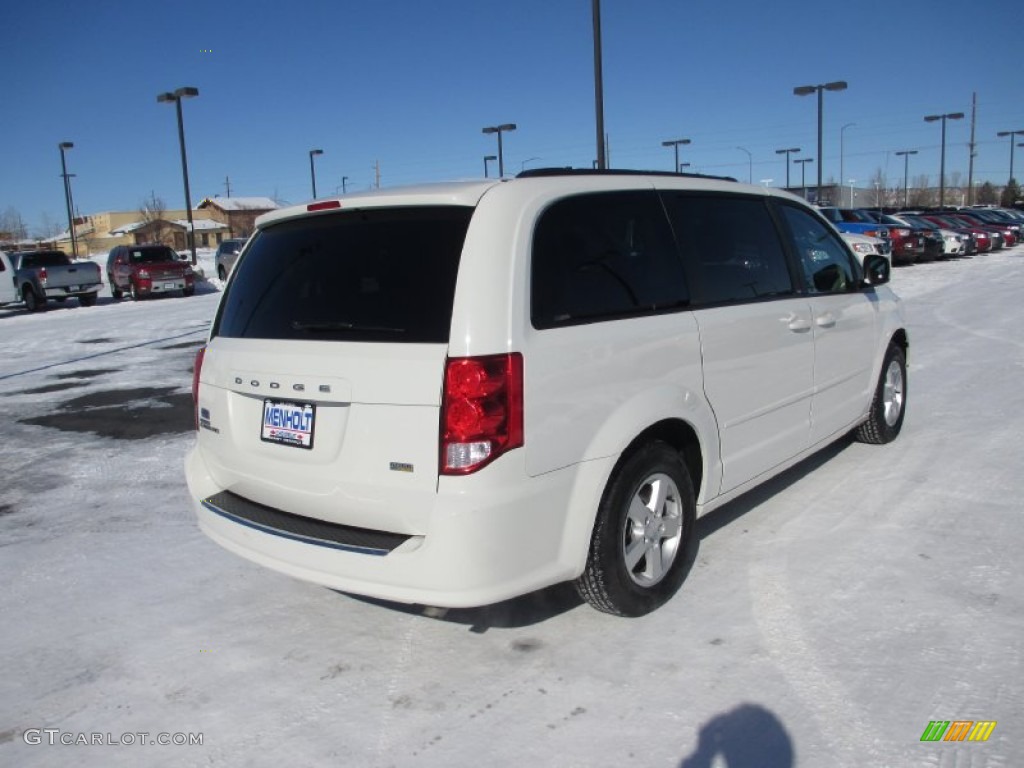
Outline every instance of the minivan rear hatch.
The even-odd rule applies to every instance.
[[[258,231],[229,279],[202,363],[198,399],[199,447],[214,480],[222,489],[252,501],[291,513],[358,527],[417,535],[424,535],[437,482],[440,396],[460,257],[473,207],[457,205],[349,209],[280,220]]]

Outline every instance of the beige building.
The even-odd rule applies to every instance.
[[[132,245],[151,242],[163,242],[180,251],[189,249],[187,210],[164,210],[160,219],[145,221],[139,211],[111,211],[77,217],[74,222],[78,256],[106,253],[116,245]],[[248,236],[253,230],[255,217],[278,207],[273,200],[263,197],[241,198],[206,198],[192,212],[197,248],[214,247],[227,238]],[[70,255],[73,251],[69,232],[65,231],[46,243],[62,250]]]
[[[209,214],[211,218],[221,222],[227,226],[230,233],[228,237],[248,237],[254,229],[254,222],[258,216],[280,207],[272,199],[264,197],[239,197],[227,198],[215,197],[205,199],[196,207],[199,211]]]

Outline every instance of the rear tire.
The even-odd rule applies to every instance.
[[[108,282],[110,289],[111,294],[114,299],[121,299],[124,294],[117,286],[114,280],[113,276],[108,273]]]
[[[36,312],[41,310],[45,307],[46,299],[44,298],[40,298],[30,286],[26,285],[23,290],[23,300],[29,312]]]
[[[135,282],[132,279],[129,283],[129,292],[130,298],[134,301],[140,301],[141,297],[138,290]]]
[[[884,444],[895,440],[901,430],[906,410],[907,379],[906,372],[906,360],[904,350],[896,344],[890,344],[883,362],[882,368],[867,420],[856,429],[855,436],[858,441],[871,444]]]
[[[627,457],[611,477],[598,510],[585,571],[574,583],[580,596],[596,609],[610,614],[632,617],[645,615],[665,603],[678,589],[691,565],[695,541],[695,496],[689,473],[679,453],[664,442],[656,441],[643,446]]]

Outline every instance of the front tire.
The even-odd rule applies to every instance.
[[[891,344],[886,353],[868,417],[855,431],[855,436],[858,441],[871,444],[885,444],[893,441],[900,433],[906,410],[907,381],[905,352],[899,345]]]
[[[134,280],[129,281],[129,294],[130,298],[134,301],[141,301],[141,296]]]
[[[615,615],[634,617],[647,614],[662,605],[678,590],[692,561],[692,547],[695,542],[695,496],[692,481],[680,454],[664,442],[656,441],[643,446],[625,459],[610,479],[598,510],[585,571],[574,583],[580,596],[598,610]]]

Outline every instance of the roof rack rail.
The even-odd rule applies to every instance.
[[[693,173],[677,173],[666,171],[643,170],[633,169],[597,169],[565,167],[530,168],[517,174],[515,178],[532,178],[566,176],[658,176],[680,178],[693,178],[737,182],[736,178],[732,177]]]

